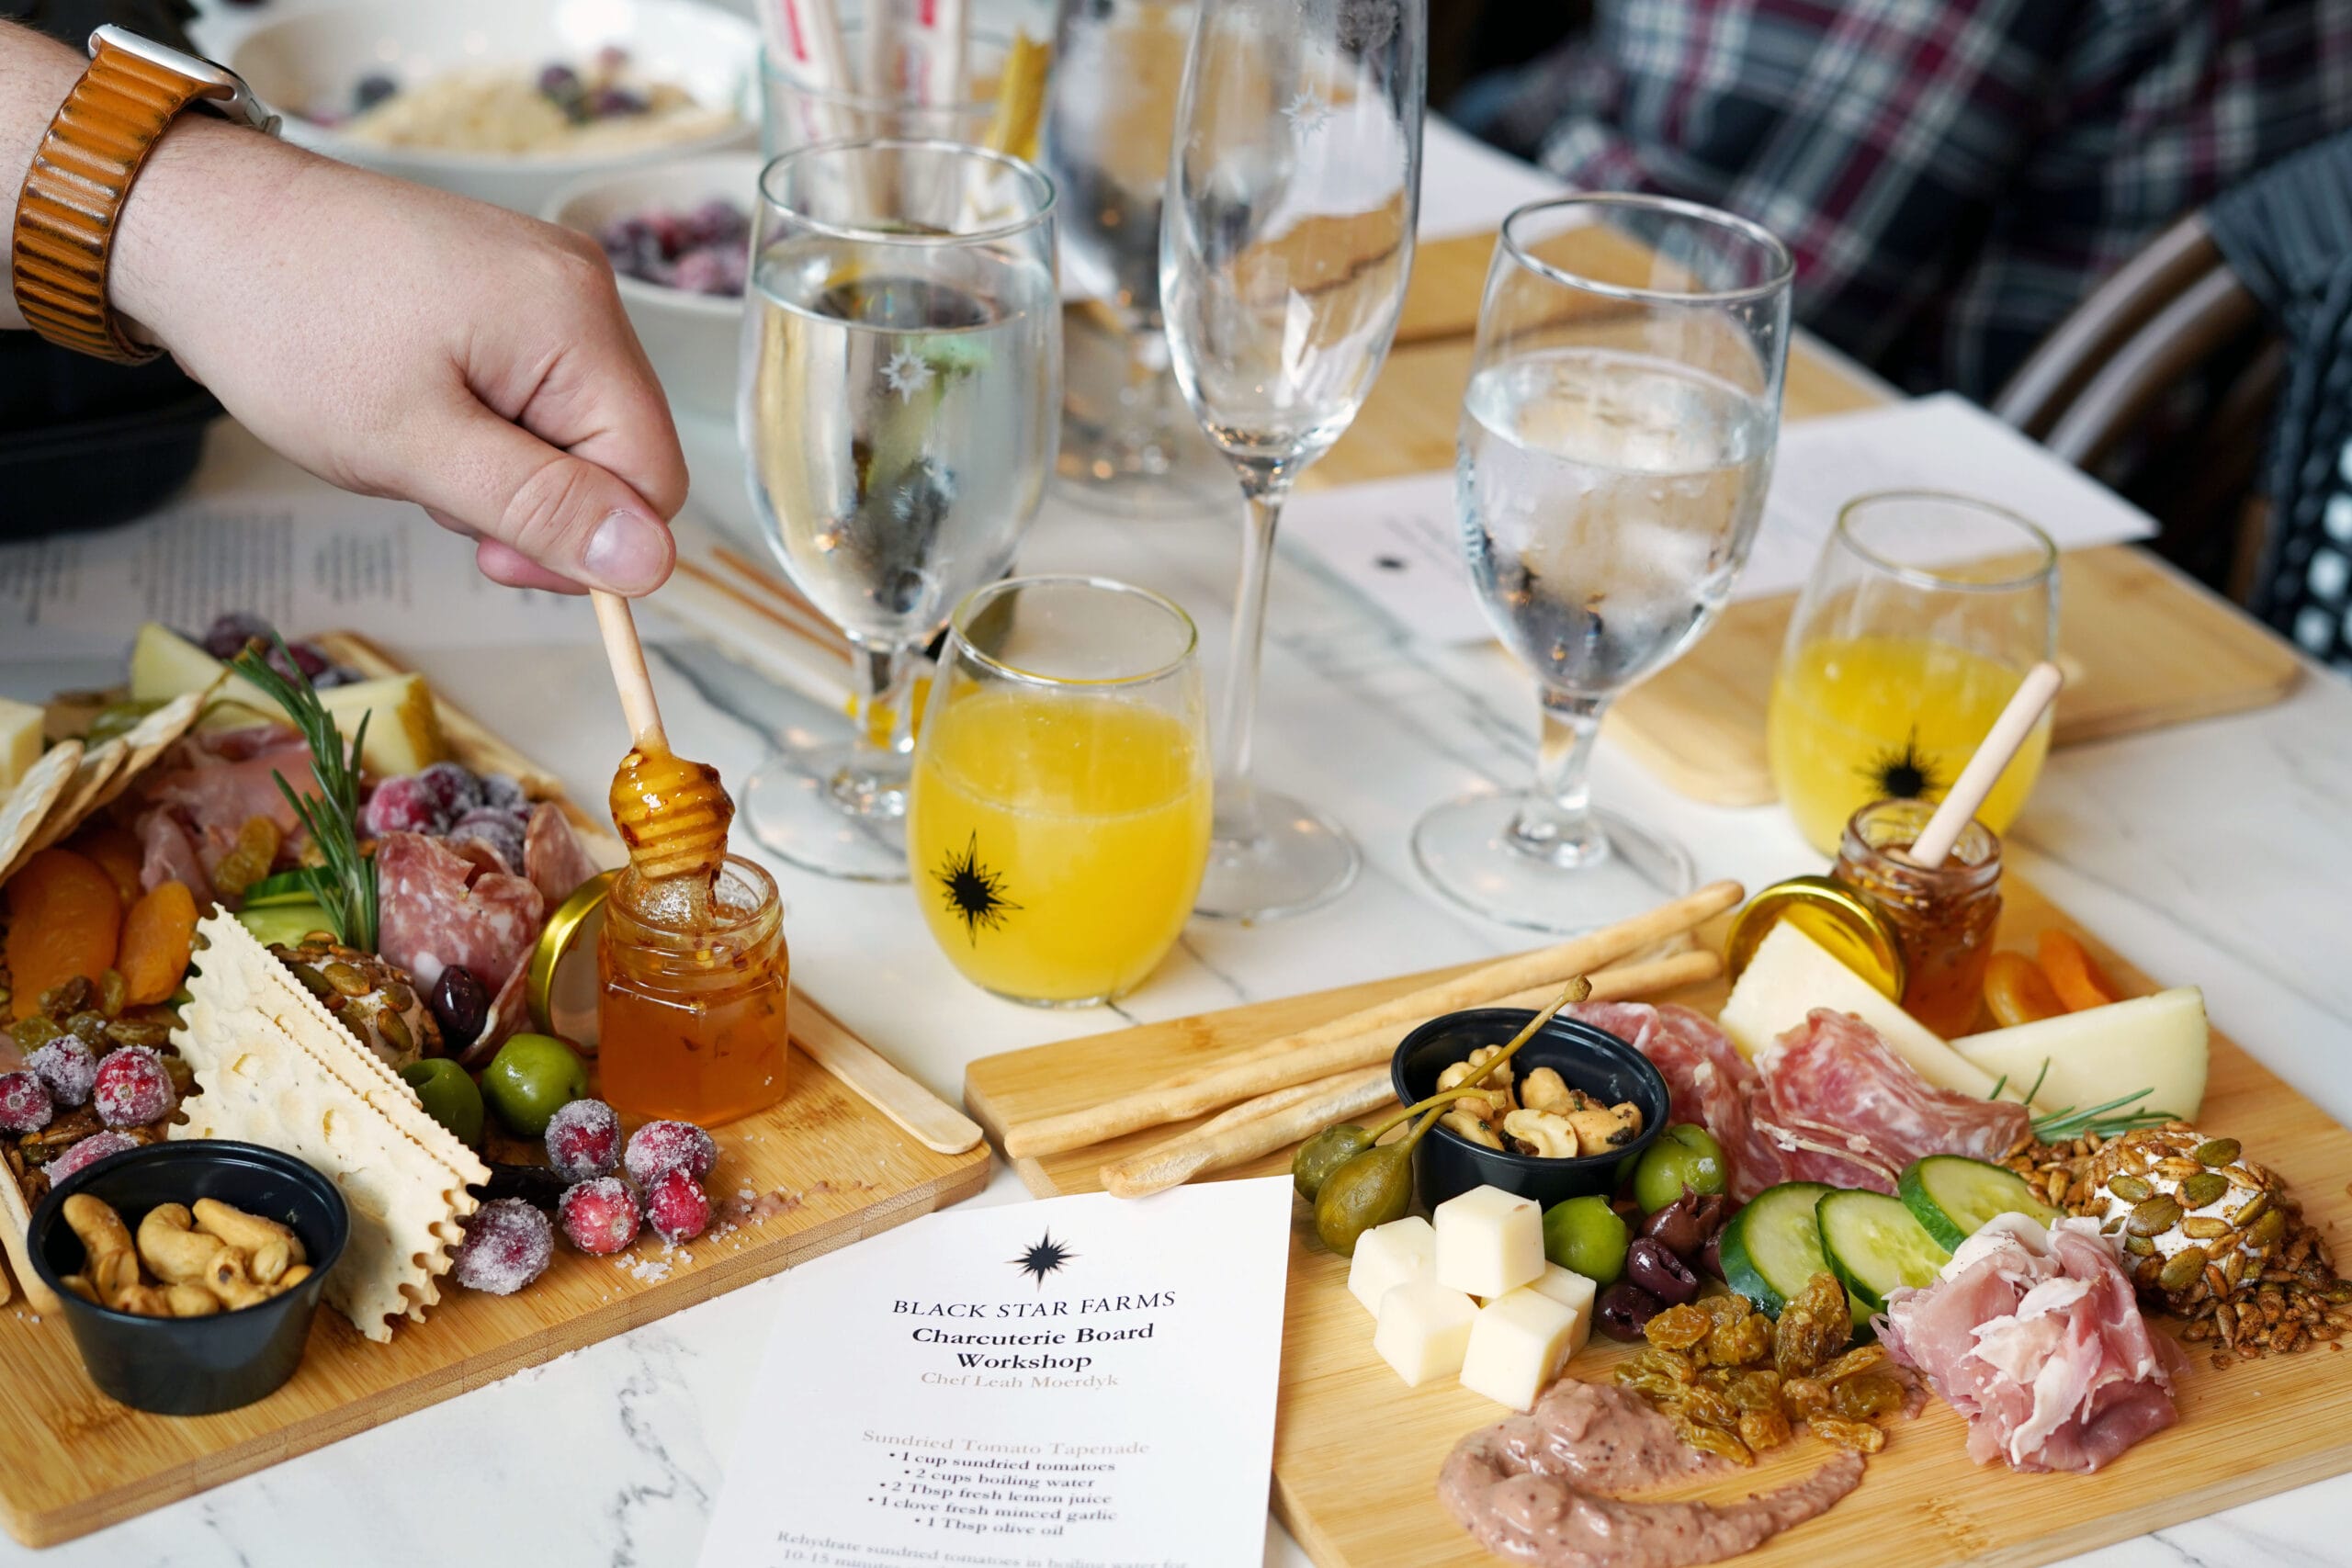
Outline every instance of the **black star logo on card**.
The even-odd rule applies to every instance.
[[[1042,1235],[1040,1242],[1029,1247],[1020,1256],[1009,1261],[1023,1274],[1034,1276],[1040,1291],[1046,1277],[1060,1270],[1077,1256],[1065,1245],[1052,1240],[1049,1230]]]
[[[1879,792],[1876,798],[1921,799],[1939,793],[1948,785],[1936,770],[1933,761],[1921,751],[1915,725],[1901,746],[1889,748],[1875,754],[1858,770],[1866,782]]]
[[[976,831],[962,852],[950,852],[933,874],[940,885],[951,917],[962,919],[967,928],[967,941],[976,945],[978,931],[984,927],[993,931],[1002,929],[1006,914],[1023,907],[1005,897],[1003,874],[983,864],[978,855]]]

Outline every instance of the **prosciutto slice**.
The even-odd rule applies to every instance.
[[[2047,1230],[2030,1216],[2000,1215],[1962,1244],[1932,1286],[1894,1291],[1875,1326],[1893,1359],[1920,1373],[1969,1422],[1969,1453],[1980,1465],[2000,1458],[2019,1471],[2096,1471],[2143,1438],[2176,1423],[2172,1380],[2183,1359],[2171,1341],[2147,1328],[2131,1282],[2094,1219],[2063,1218]]]
[[[464,965],[494,994],[523,967],[537,941],[545,917],[545,899],[526,878],[483,867],[437,840],[412,832],[392,832],[379,838],[375,856],[379,883],[379,950],[383,957],[408,972],[420,985],[430,987],[448,964]]]
[[[1901,1168],[1925,1155],[1947,1152],[1996,1159],[2030,1130],[2030,1112],[2018,1104],[1981,1100],[1930,1086],[1888,1047],[1872,1028],[1851,1015],[1818,1009],[1749,1063],[1713,1021],[1686,1008],[1630,1003],[1577,1005],[1572,1016],[1623,1038],[1649,1057],[1668,1084],[1673,1120],[1703,1123],[1721,1144],[1731,1165],[1731,1192],[1743,1201],[1781,1181],[1806,1179],[1894,1193]]]
[[[277,783],[280,773],[300,795],[318,793],[309,748],[294,731],[273,726],[255,726],[213,735],[192,737],[175,752],[175,764],[142,780],[141,799],[148,807],[171,811],[208,874],[235,848],[244,822],[257,817],[272,819],[282,832],[281,863],[299,854],[305,837],[299,819]]]
[[[188,887],[200,908],[213,902],[216,897],[195,837],[176,809],[156,806],[137,819],[137,834],[142,855],[141,876],[142,890],[151,891],[166,881],[179,881]]]

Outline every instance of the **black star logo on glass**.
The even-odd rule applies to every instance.
[[[977,853],[977,835],[975,831],[963,852],[950,851],[933,874],[940,885],[951,917],[962,919],[967,928],[967,941],[976,945],[978,930],[985,928],[993,931],[1002,929],[1005,915],[1023,907],[1005,897],[1003,874],[982,864]]]
[[[1022,1272],[1034,1277],[1040,1291],[1046,1277],[1063,1269],[1075,1256],[1065,1244],[1053,1241],[1048,1231],[1042,1235],[1040,1242],[1025,1249],[1023,1255],[1009,1261]]]
[[[1875,798],[1919,799],[1942,793],[1948,783],[1940,777],[1932,760],[1920,750],[1915,725],[1902,745],[1877,752],[1857,771],[1878,794]]]

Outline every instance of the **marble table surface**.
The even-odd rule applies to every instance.
[[[1307,560],[1285,553],[1276,571],[1259,747],[1264,778],[1322,803],[1360,838],[1367,864],[1359,885],[1325,911],[1253,929],[1196,920],[1160,973],[1112,1010],[1036,1012],[983,996],[956,976],[913,917],[908,888],[844,886],[780,869],[797,981],[951,1101],[969,1059],[1008,1048],[1527,946],[1526,935],[1457,913],[1418,881],[1405,837],[1425,806],[1470,787],[1519,785],[1531,769],[1533,702],[1528,682],[1498,650],[1430,650]],[[664,1568],[693,1563],[743,1415],[744,1389],[767,1334],[792,1331],[795,1278],[786,1274],[96,1535],[36,1554],[0,1540],[0,1564],[277,1568],[316,1562]],[[2317,671],[2274,709],[2055,753],[2008,846],[2011,862],[2152,976],[2202,984],[2216,1022],[2340,1120],[2352,1121],[2352,966],[2344,963],[2352,916],[2352,684]],[[466,648],[407,645],[397,649],[587,799],[600,796],[623,735],[598,654],[588,646],[501,651],[495,681]],[[1200,619],[1213,681],[1219,678],[1238,528],[1228,513],[1159,522],[1110,522],[1054,501],[1023,549],[1023,568],[1107,572],[1167,592]],[[2338,1478],[2080,1558],[2084,1564],[2313,1564],[2351,1562],[2352,1478]],[[656,662],[676,744],[740,780],[777,735],[815,737],[832,722],[696,645],[663,643]],[[1684,836],[1703,875],[1761,881],[1818,866],[1778,808],[1719,810],[1675,797],[1604,744],[1597,765],[1599,796]],[[240,432],[217,433],[199,486],[305,485]],[[32,696],[104,671],[17,665],[0,671],[0,689]],[[1270,1521],[1266,1562],[1298,1568],[1305,1555]],[[1001,1166],[983,1201],[1021,1201],[1021,1187]]]

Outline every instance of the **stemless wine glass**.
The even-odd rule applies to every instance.
[[[1164,331],[1159,276],[1160,215],[1185,55],[1194,17],[1193,0],[1059,0],[1055,56],[1040,140],[1042,165],[1057,184],[1058,231],[1066,277],[1096,307],[1069,333],[1063,437],[1057,468],[1062,481],[1091,506],[1133,516],[1197,513],[1228,492],[1228,470],[1195,428],[1175,392]]]
[[[1212,776],[1193,622],[1159,594],[1102,579],[1036,576],[983,587],[959,608],[925,707],[910,805],[907,850],[923,914],[942,949],[967,978],[997,995],[1040,1006],[1091,1006],[1130,990],[1152,972],[1182,931],[1208,854]]]
[[[780,156],[763,171],[740,371],[739,418],[752,501],[780,562],[795,585],[847,635],[861,694],[852,739],[819,753],[772,759],[746,781],[742,815],[760,842],[793,863],[827,874],[873,882],[903,880],[905,784],[912,748],[910,657],[941,629],[953,607],[974,588],[1003,575],[1039,503],[1058,436],[1060,335],[1050,181],[1012,156],[936,141],[877,139],[810,147]]]
[[[1306,910],[1337,897],[1354,877],[1361,857],[1343,829],[1303,802],[1256,789],[1251,780],[1251,746],[1269,576],[1280,509],[1300,470],[1326,452],[1355,418],[1393,341],[1410,267],[1418,207],[1427,25],[1425,0],[1202,0],[1188,57],[1161,225],[1160,288],[1175,375],[1197,421],[1237,471],[1249,513],[1227,690],[1219,718],[1216,834],[1197,912],[1230,918],[1266,918]]]
[[[1649,197],[1597,195],[1532,203],[1507,219],[1489,271],[1458,441],[1456,501],[1472,577],[1497,634],[1536,674],[1543,713],[1536,787],[1527,794],[1467,795],[1425,814],[1412,836],[1416,859],[1434,886],[1468,908],[1513,924],[1567,932],[1615,920],[1690,886],[1691,863],[1678,843],[1589,804],[1589,763],[1603,712],[1618,692],[1674,660],[1713,623],[1755,540],[1777,438],[1792,267],[1786,248],[1757,224],[1691,203]]]
[[[1890,491],[1859,497],[1844,508],[1792,615],[1770,696],[1767,742],[1773,782],[1802,832],[1817,850],[1835,853],[1848,820],[1861,806],[1885,798],[1939,800],[2032,665],[2053,655],[2059,595],[2056,546],[2040,527],[2010,512],[1964,496],[1928,491]],[[2051,720],[2046,712],[1975,815],[1996,834],[2006,829],[2026,801],[2047,752]]]

